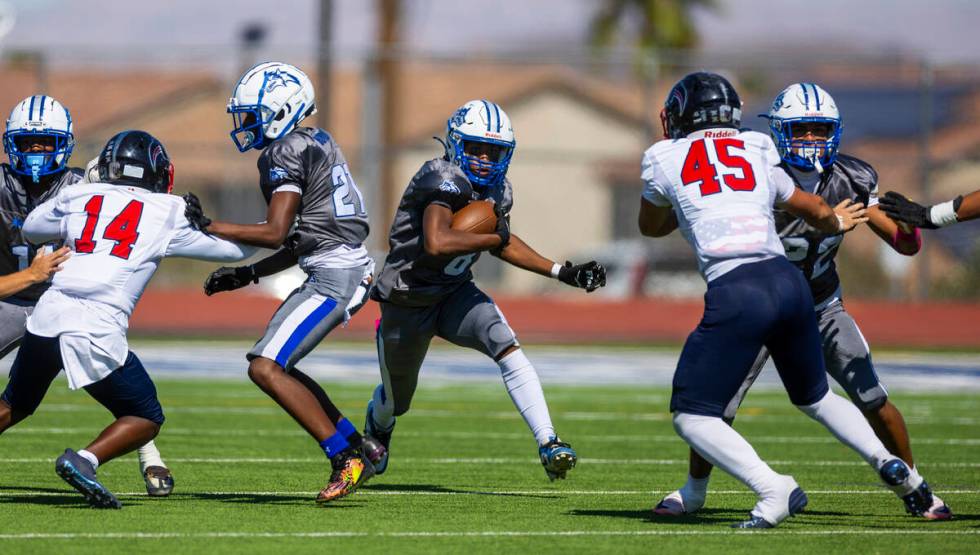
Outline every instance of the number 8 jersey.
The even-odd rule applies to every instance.
[[[780,157],[770,137],[757,132],[718,128],[696,131],[683,138],[663,140],[653,145],[644,153],[642,163],[643,197],[658,207],[672,206],[682,234],[695,250],[701,274],[709,282],[741,265],[786,255],[774,225],[773,210],[774,203],[787,201],[796,190],[792,180],[779,166]]]

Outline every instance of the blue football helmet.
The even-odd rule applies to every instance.
[[[231,133],[232,140],[242,153],[253,148],[262,149],[271,141],[286,135],[291,131],[305,118],[316,113],[314,86],[307,75],[293,65],[277,62],[264,62],[248,70],[239,80],[228,103],[227,112],[232,115],[234,128]]]
[[[833,98],[822,88],[812,83],[795,83],[783,90],[774,100],[768,113],[760,116],[769,119],[770,133],[783,161],[792,166],[808,171],[816,170],[821,172],[832,164],[837,156],[843,124],[839,111]],[[794,138],[794,127],[802,123],[822,123],[828,126],[827,140],[810,141],[800,138]]]
[[[6,123],[6,129],[3,135],[4,150],[9,157],[11,169],[18,174],[31,177],[34,183],[38,183],[41,177],[61,171],[66,167],[74,146],[74,138],[70,113],[62,104],[50,96],[42,95],[34,95],[23,100],[14,107]],[[41,150],[35,149],[38,144],[45,148]]]
[[[472,100],[457,109],[447,122],[447,149],[451,161],[460,167],[470,182],[477,187],[496,187],[502,183],[506,175],[516,144],[514,133],[509,117],[498,105],[487,100]],[[480,154],[474,154],[473,150],[480,150]],[[482,143],[475,146],[471,143]]]

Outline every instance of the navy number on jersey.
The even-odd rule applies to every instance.
[[[692,142],[682,167],[680,176],[684,186],[699,183],[701,195],[706,196],[722,192],[721,184],[718,178],[719,172],[726,186],[735,191],[753,191],[756,186],[756,179],[750,163],[740,152],[745,150],[744,141],[733,138],[721,138],[709,142],[703,139]]]
[[[332,180],[334,187],[333,198],[335,217],[340,218],[355,216],[365,217],[367,215],[362,196],[353,179],[346,164],[336,165],[332,168]]]
[[[142,215],[143,203],[132,199],[119,214],[114,217],[106,227],[103,234],[103,238],[116,243],[110,251],[111,255],[128,260],[132,252],[133,245],[139,236],[137,229]],[[104,195],[95,195],[89,199],[85,206],[87,215],[81,236],[75,240],[75,251],[81,253],[93,253],[98,242],[92,239],[100,216]]]

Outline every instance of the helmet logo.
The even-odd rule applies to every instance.
[[[162,145],[158,144],[153,145],[151,149],[150,156],[150,164],[153,171],[156,171],[158,159],[164,156],[164,151]]]
[[[293,83],[300,87],[301,85],[299,79],[289,73],[279,69],[269,71],[265,71],[265,77],[266,85],[265,92],[269,93],[279,87],[286,87],[289,83]]]
[[[450,124],[457,127],[466,123],[465,118],[470,109],[470,106],[462,106],[454,113],[450,119]]]
[[[679,112],[684,112],[686,105],[686,90],[682,87],[675,87],[671,92],[671,100],[676,99],[678,103],[679,107]]]
[[[772,111],[777,111],[781,109],[783,105],[784,97],[786,92],[785,90],[779,94],[774,100],[772,106]]]

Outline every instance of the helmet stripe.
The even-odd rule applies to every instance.
[[[492,103],[494,108],[497,120],[497,132],[501,131],[502,124],[500,116],[499,106],[497,104],[493,103]]]
[[[809,109],[809,94],[807,90],[806,85],[805,83],[800,83],[804,96],[805,109]]]
[[[492,117],[489,105],[486,100],[481,100],[483,103],[487,112],[487,132],[491,131],[491,123],[493,118]]]
[[[47,97],[43,95],[40,104],[40,109],[39,118],[43,118],[44,111],[44,107]]]
[[[31,99],[29,107],[29,120],[33,120],[33,113],[36,96],[32,96]]]
[[[810,84],[813,89],[814,96],[816,104],[816,109],[820,111],[820,106],[821,102],[820,102],[818,90],[815,84],[811,83]]]

